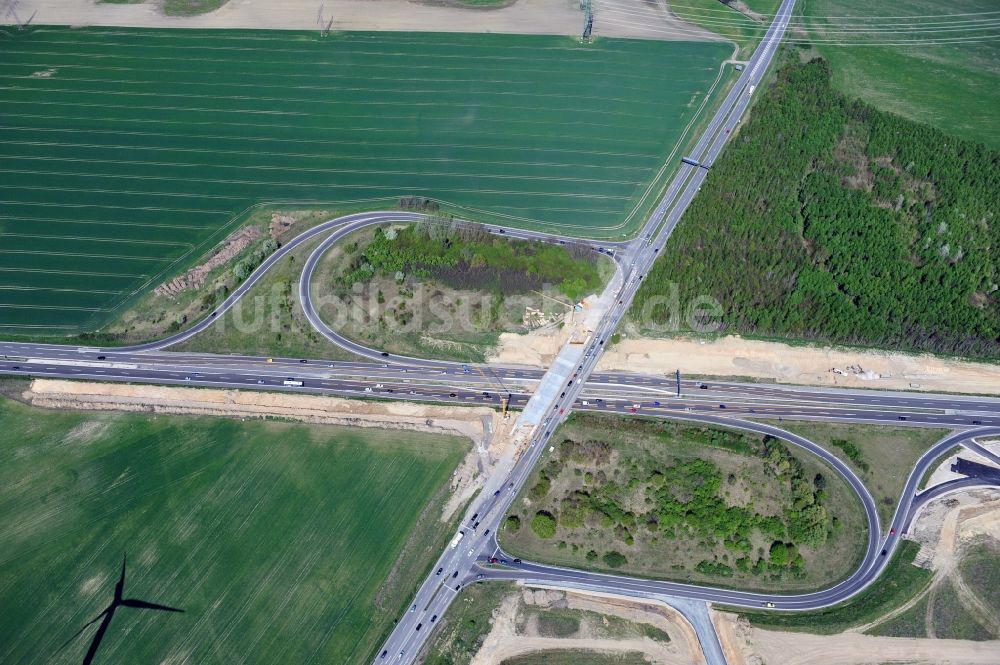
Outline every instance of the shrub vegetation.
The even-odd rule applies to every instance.
[[[501,536],[508,551],[565,565],[584,565],[696,581],[717,581],[732,578],[734,585],[788,589],[836,581],[858,562],[864,545],[864,519],[857,501],[844,481],[817,460],[795,455],[783,441],[769,436],[643,420],[627,423],[609,416],[574,415],[556,434],[557,449],[536,472],[510,517],[525,509],[531,517],[531,530],[505,531]]]
[[[453,288],[486,290],[510,294],[527,292],[551,283],[571,299],[577,299],[602,285],[597,262],[592,260],[592,249],[581,243],[555,245],[502,238],[488,233],[481,227],[472,227],[443,221],[413,225],[397,230],[377,230],[371,242],[355,253],[348,271],[336,278],[337,285],[343,288],[371,279],[375,274],[390,275],[400,283],[408,273],[423,278],[434,278]]]

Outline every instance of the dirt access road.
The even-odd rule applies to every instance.
[[[672,375],[679,368],[683,374],[710,377],[744,377],[788,384],[895,390],[909,390],[1000,395],[1000,365],[936,357],[874,350],[794,345],[729,336],[714,340],[686,339],[654,339],[630,336],[604,352],[598,367],[599,371],[626,371]],[[547,367],[566,339],[560,332],[539,331],[526,335],[503,334],[497,349],[490,357],[490,362]]]
[[[906,536],[922,544],[915,564],[934,570],[934,580],[925,591],[873,623],[857,626],[840,634],[826,635],[764,630],[752,627],[748,621],[730,613],[714,613],[714,619],[730,665],[815,665],[868,665],[872,663],[903,663],[925,665],[995,665],[1000,662],[1000,641],[978,641],[943,639],[879,637],[867,635],[863,632],[906,611],[946,581],[959,582],[959,601],[978,617],[984,609],[976,591],[964,584],[957,569],[961,551],[977,538],[986,537],[1000,540],[1000,492],[994,489],[978,489],[931,501],[921,512]],[[997,617],[987,616],[988,625],[993,626]]]
[[[523,587],[520,594],[512,594],[502,601],[491,617],[491,629],[469,665],[500,665],[510,659],[527,654],[555,650],[589,651],[609,654],[642,653],[650,663],[658,665],[703,665],[704,661],[696,635],[688,622],[675,609],[659,604],[649,604],[605,594]],[[540,635],[536,625],[523,616],[525,609],[545,611],[549,608],[579,610],[620,618],[633,624],[649,624],[666,632],[671,638],[668,643],[641,636],[609,637],[599,624],[583,619],[576,633],[565,637],[548,637]]]
[[[583,27],[583,16],[578,0],[518,0],[509,6],[493,9],[478,9],[394,0],[231,0],[215,11],[200,15],[181,17],[165,16],[156,0],[135,4],[98,3],[93,0],[21,0],[16,13],[24,20],[37,10],[34,23],[53,25],[173,28],[247,28],[258,29],[319,30],[333,17],[333,30],[411,31],[568,35],[579,37]],[[625,9],[632,18],[624,24],[595,22],[594,34],[598,36],[658,39],[715,40],[717,36],[679,21],[661,5],[640,0],[603,0],[603,6]]]

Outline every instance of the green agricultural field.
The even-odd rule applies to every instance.
[[[850,96],[860,98],[880,108],[938,128],[952,134],[1000,148],[1000,45],[1000,25],[996,0],[950,0],[946,3],[929,0],[912,0],[902,3],[891,0],[870,0],[861,5],[855,0],[804,0],[799,7],[808,29],[809,41],[831,64],[835,86]]]
[[[92,626],[60,652],[60,646],[111,602],[124,553],[129,555],[124,596],[184,609],[183,615],[120,607],[100,647],[96,663],[368,663],[450,531],[438,519],[448,479],[467,446],[455,437],[204,418],[43,411],[0,398],[0,485],[0,642],[0,663],[80,663],[97,626]]]
[[[256,205],[266,203],[324,204],[344,208],[395,206],[401,196],[431,197],[449,211],[479,219],[594,236],[618,237],[636,228],[670,171],[676,145],[684,138],[731,48],[725,44],[608,39],[587,45],[562,37],[409,33],[344,33],[322,38],[315,32],[39,28],[0,38],[0,332],[69,335],[101,327],[141,293],[192,262],[234,227]]]

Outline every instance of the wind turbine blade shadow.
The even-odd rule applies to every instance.
[[[91,665],[105,634],[109,627],[114,614],[114,605],[106,613],[104,619],[96,632],[83,661],[83,665]]]
[[[126,562],[127,558],[123,555],[122,567],[119,579],[115,586],[113,601],[98,615],[84,626],[60,647],[56,653],[61,651],[84,632],[91,625],[103,617],[103,620],[93,637],[83,661],[83,665],[92,665],[93,661],[113,618],[116,609],[121,606],[125,606],[140,609],[147,609],[179,613],[183,614],[184,610],[137,599],[122,599],[125,581]]]
[[[87,623],[69,639],[60,646],[56,653],[61,651],[84,632],[87,628],[107,614],[111,610],[110,606]]]
[[[124,599],[120,604],[124,606],[143,609],[149,609],[174,612],[183,613],[185,610],[170,607],[136,599]]]

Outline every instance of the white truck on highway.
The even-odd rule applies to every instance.
[[[302,387],[304,383],[300,380],[297,380],[290,378],[283,381],[283,385],[289,387]]]
[[[452,549],[456,548],[465,535],[463,531],[459,531],[454,537],[450,543],[450,548]]]

